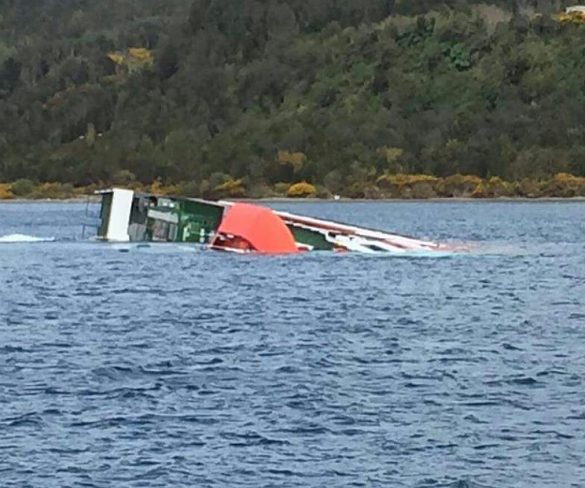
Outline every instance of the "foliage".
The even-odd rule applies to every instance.
[[[368,180],[353,183],[342,192],[343,197],[374,199],[395,198],[406,199],[451,198],[535,198],[544,197],[565,198],[578,197],[585,198],[585,177],[579,177],[566,173],[558,173],[549,178],[541,179],[524,178],[516,182],[511,182],[498,177],[494,177],[483,179],[475,176],[455,175],[443,178],[420,174],[386,174],[374,181]],[[248,185],[243,179],[235,180],[217,172],[210,180],[184,182],[176,184],[164,185],[158,179],[148,185],[133,182],[125,186],[139,192],[151,192],[162,195],[214,198],[264,198],[277,197],[330,199],[336,196],[328,187],[301,182],[292,185],[285,183]],[[10,199],[19,196],[36,199],[86,198],[104,185],[95,184],[74,188],[71,184],[53,183],[31,184],[27,194],[14,195],[11,190],[13,184],[0,184],[0,200]]]
[[[142,47],[131,47],[125,52],[115,51],[107,54],[107,58],[111,60],[114,64],[130,73],[133,73],[137,71],[147,69],[153,66],[154,62],[154,57],[151,51]]]
[[[545,186],[545,190],[546,195],[556,197],[574,197],[576,196],[585,197],[585,178],[581,177],[576,177],[566,173],[558,173]]]
[[[294,184],[290,186],[287,192],[287,196],[293,198],[304,198],[315,197],[317,194],[317,190],[315,186],[309,183],[305,182],[300,182]]]
[[[51,183],[43,183],[36,187],[32,194],[32,197],[38,199],[62,199],[71,198],[74,194],[74,189],[72,184],[66,183],[53,182]]]
[[[14,196],[11,190],[11,185],[4,183],[0,183],[0,200],[8,200],[14,198]]]
[[[274,189],[275,193],[279,196],[286,196],[291,185],[287,183],[279,182],[281,183],[277,183],[274,185]]]
[[[445,178],[437,185],[438,195],[445,197],[453,197],[460,198],[471,197],[482,182],[481,178],[474,176],[456,174]]]
[[[513,184],[503,180],[498,177],[492,177],[487,181],[488,193],[489,196],[494,198],[503,197],[511,197],[515,196],[516,190]]]
[[[78,187],[113,183],[139,189],[175,191],[196,196],[286,194],[292,182],[311,181],[317,195],[424,198],[439,196],[481,197],[581,195],[580,178],[585,177],[585,90],[584,25],[578,12],[559,14],[567,2],[505,2],[501,0],[416,1],[262,0],[160,0],[83,2],[47,0],[43,2],[3,2],[0,17],[0,181],[60,182]],[[13,195],[67,194],[70,187],[37,189],[18,183]],[[557,174],[574,174],[574,180]]]
[[[10,185],[10,191],[14,196],[21,197],[25,197],[31,195],[35,190],[35,183],[27,179],[19,179]]]
[[[128,186],[135,182],[136,178],[134,174],[130,171],[123,169],[121,169],[113,175],[112,179],[112,183],[119,186]]]
[[[242,179],[230,179],[212,189],[216,197],[221,198],[239,198],[245,196],[246,192],[245,186]]]
[[[585,24],[585,12],[578,11],[563,13],[558,16],[558,21],[562,23],[571,23],[581,25]]]
[[[439,179],[430,175],[418,174],[386,174],[381,176],[377,180],[377,185],[384,190],[386,190],[388,195],[393,198],[432,198],[438,195],[437,191]]]
[[[283,150],[279,150],[277,158],[278,162],[283,165],[290,165],[295,173],[297,173],[302,169],[304,162],[305,164],[306,157],[303,153],[299,152],[292,153],[288,151]]]
[[[146,188],[146,191],[149,193],[161,195],[165,195],[167,194],[167,190],[163,185],[160,179],[157,178],[157,179],[152,182],[149,187]]]

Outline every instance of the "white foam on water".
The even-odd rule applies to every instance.
[[[0,243],[26,243],[47,242],[51,242],[55,241],[55,237],[50,237],[44,238],[21,234],[11,234],[4,236],[0,236]]]

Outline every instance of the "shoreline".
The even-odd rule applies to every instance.
[[[30,199],[22,198],[4,199],[0,199],[0,204],[22,204],[45,203],[89,203],[99,203],[100,201],[99,197],[89,196],[86,198],[75,198],[53,199]]]
[[[538,197],[534,198],[522,197],[492,197],[482,198],[460,197],[438,197],[422,199],[410,198],[403,198],[359,199],[343,198],[338,200],[332,199],[304,198],[288,198],[268,198],[241,200],[237,201],[253,201],[262,202],[285,203],[295,202],[302,203],[317,203],[321,202],[326,203],[373,203],[377,202],[386,203],[448,203],[452,202],[461,203],[475,203],[488,202],[492,203],[525,202],[529,203],[546,202],[585,202],[585,197]]]
[[[585,202],[585,197],[537,197],[533,198],[523,197],[495,197],[489,198],[453,197],[437,197],[425,199],[405,198],[362,199],[358,198],[354,199],[350,198],[332,199],[306,198],[271,197],[262,197],[264,198],[234,199],[221,199],[228,201],[254,202],[267,203],[338,203],[342,204],[353,203],[442,203],[479,203],[483,202],[490,203],[531,203],[548,202],[552,203],[557,202],[576,203]],[[24,198],[4,199],[0,200],[0,204],[32,204],[36,203],[59,204],[87,203],[92,204],[97,204],[101,201],[99,196],[89,195],[86,197],[81,197],[58,199],[28,199]],[[183,198],[178,195],[177,198]]]

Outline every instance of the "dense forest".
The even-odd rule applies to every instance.
[[[474,193],[479,196],[505,194],[539,195],[544,185],[573,184],[572,194],[585,194],[585,48],[585,26],[580,16],[558,16],[572,2],[529,0],[77,0],[0,0],[0,182],[18,182],[12,188],[15,195],[31,193],[35,184],[54,182],[70,187],[105,184],[166,186],[191,195],[259,196],[286,193],[296,182],[292,193],[358,196],[394,196],[406,187],[414,197]],[[460,190],[444,190],[450,183]]]

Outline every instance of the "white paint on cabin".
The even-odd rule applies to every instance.
[[[179,220],[177,215],[153,209],[148,209],[148,217],[153,219],[162,221],[167,222],[173,224],[178,224]]]
[[[105,240],[116,242],[128,242],[130,239],[128,233],[129,224],[134,193],[132,190],[120,189],[112,189],[112,200],[109,217],[109,223]]]

